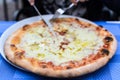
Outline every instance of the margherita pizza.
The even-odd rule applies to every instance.
[[[111,33],[101,26],[98,26],[88,22],[74,18],[56,18],[58,19],[51,20],[51,21],[53,25],[53,29],[55,33],[58,36],[53,36],[49,29],[44,23],[42,20],[31,24],[28,24],[20,28],[9,36],[5,43],[4,47],[4,51],[6,56],[9,61],[16,65],[34,73],[41,75],[53,77],[73,77],[82,75],[93,72],[106,64],[114,54],[117,46],[117,42],[115,38]]]

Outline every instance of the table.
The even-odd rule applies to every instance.
[[[99,21],[101,22],[94,22],[96,23],[103,26],[107,29],[112,33],[114,34],[117,39],[118,43],[118,47],[116,52],[114,56],[109,62],[109,63],[100,69],[94,72],[80,77],[72,78],[70,79],[73,80],[120,80],[120,23],[107,23],[103,21]],[[52,78],[40,76],[37,75],[32,73],[23,71],[14,67],[8,63],[3,59],[1,55],[0,56],[0,80],[57,80],[55,79],[59,80],[56,78]],[[17,22],[13,21],[0,21],[0,35],[8,28],[13,24]]]

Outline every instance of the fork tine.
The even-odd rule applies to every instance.
[[[57,18],[57,17],[65,12],[63,9],[60,8],[58,9],[57,10],[52,18],[53,19]]]
[[[61,9],[62,8],[57,9],[57,10],[53,16],[52,19],[58,18],[58,16],[59,16],[65,12],[65,11],[69,9],[75,5],[73,2],[72,4],[70,4],[67,8]],[[76,0],[76,2],[79,2],[79,0]]]

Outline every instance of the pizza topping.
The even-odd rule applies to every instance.
[[[42,34],[38,34],[42,37],[44,36]]]
[[[66,32],[59,32],[60,35],[65,35]]]
[[[64,26],[66,25],[57,25],[54,27],[54,31],[58,32],[60,35],[65,35],[67,32],[68,31],[66,27]]]
[[[48,28],[46,27],[37,26],[35,27],[30,28],[23,36],[21,40],[21,43],[18,45],[17,46],[26,51],[24,55],[26,57],[30,58],[34,58],[44,62],[51,62],[55,65],[61,65],[67,62],[72,61],[81,60],[85,57],[89,56],[91,54],[95,54],[97,53],[99,48],[103,46],[103,38],[99,37],[98,38],[98,33],[94,31],[95,30],[88,27],[89,28],[82,28],[78,26],[81,26],[74,23],[70,23],[71,24],[65,23],[64,22],[59,25],[56,26],[55,31],[59,33],[60,32],[65,32],[64,36],[60,34],[57,34],[57,39],[53,37],[50,33]],[[70,25],[72,24],[72,26]]]
[[[65,50],[66,47],[70,42],[67,40],[65,38],[63,43],[62,41],[60,47],[59,45],[60,49]]]

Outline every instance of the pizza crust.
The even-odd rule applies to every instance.
[[[110,52],[108,56],[105,56],[100,58],[89,64],[76,68],[69,69],[63,70],[56,70],[49,68],[42,68],[38,66],[40,65],[36,64],[35,63],[34,67],[28,59],[16,59],[14,55],[14,52],[11,50],[10,45],[13,38],[18,34],[19,30],[15,32],[11,35],[13,36],[11,36],[7,39],[5,43],[5,47],[4,51],[6,56],[8,60],[12,62],[12,63],[25,69],[26,70],[30,71],[37,74],[51,77],[57,77],[61,78],[65,77],[63,78],[72,77],[80,76],[82,75],[93,72],[98,69],[105,65],[112,57],[114,54],[116,50],[117,46],[117,42],[116,38],[112,35],[113,40],[112,45],[111,45],[109,50]],[[38,25],[38,22],[37,24],[35,23],[30,26]],[[87,24],[85,23],[86,25],[90,25],[91,24]],[[84,24],[83,22],[81,23]]]

